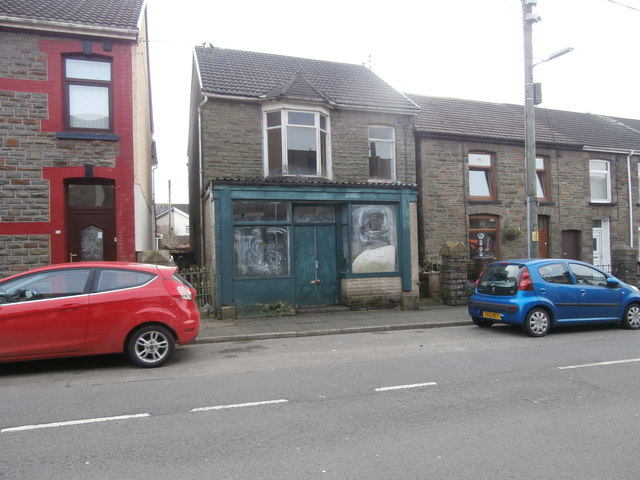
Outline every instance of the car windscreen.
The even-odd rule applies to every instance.
[[[482,275],[478,283],[477,290],[480,293],[495,295],[514,295],[517,291],[518,275],[522,266],[515,264],[502,264],[498,263],[489,265]]]

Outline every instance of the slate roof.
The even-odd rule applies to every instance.
[[[82,29],[91,28],[98,28],[129,32],[137,32],[140,15],[146,0],[0,0],[0,23],[15,22],[17,26],[25,27],[29,24],[61,24]]]
[[[163,215],[169,211],[169,203],[156,203],[155,207],[156,209],[156,217]],[[170,208],[178,210],[187,215],[189,215],[189,204],[180,204],[172,203]]]
[[[365,66],[253,52],[225,49],[209,46],[196,46],[195,51],[196,66],[200,76],[202,94],[231,96],[251,99],[272,98],[279,93],[287,93],[287,88],[293,88],[298,93],[305,90],[312,92],[314,97],[324,98],[333,104],[344,107],[365,108],[413,113],[419,108],[404,95],[390,86]]]
[[[416,132],[461,137],[459,136],[499,140],[524,142],[524,107],[520,105],[495,103],[440,97],[434,97],[410,94],[406,95],[422,108],[415,119]],[[613,149],[640,150],[640,120],[619,118],[602,115],[547,109],[536,107],[536,142],[570,146],[581,148],[588,146]]]

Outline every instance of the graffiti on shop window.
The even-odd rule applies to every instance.
[[[261,227],[237,227],[235,233],[236,275],[240,277],[256,277],[285,276],[289,274],[288,242],[288,227]]]

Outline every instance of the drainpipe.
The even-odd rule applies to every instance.
[[[202,135],[202,113],[204,104],[208,102],[209,98],[206,94],[198,106],[197,110],[198,132],[198,180],[197,202],[198,222],[199,224],[195,230],[198,237],[197,255],[197,259],[200,264],[203,264],[204,260],[204,256],[203,252],[205,237],[203,225],[204,225],[203,211],[201,207],[200,200],[202,194],[203,174],[204,170],[203,166]]]
[[[632,189],[631,180],[631,157],[636,154],[640,153],[639,151],[631,150],[627,156],[628,195],[629,197],[629,219],[630,241],[630,247],[634,247],[634,232],[633,209]]]

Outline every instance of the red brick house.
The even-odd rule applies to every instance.
[[[22,0],[0,3],[0,182],[0,276],[51,263],[95,259],[136,261],[138,252],[152,248],[153,219],[151,169],[154,162],[147,48],[146,0],[94,0],[89,4],[79,0]]]

